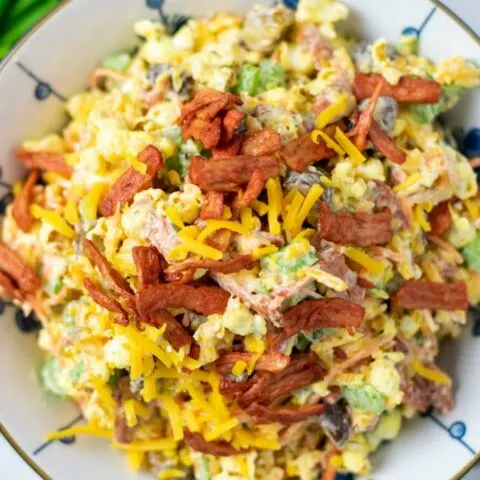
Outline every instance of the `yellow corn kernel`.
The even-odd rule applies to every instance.
[[[231,371],[233,375],[238,376],[239,376],[244,372],[247,367],[247,363],[245,361],[241,360],[237,360],[234,364]]]

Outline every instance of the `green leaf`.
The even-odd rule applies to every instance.
[[[114,369],[114,370],[111,374],[108,380],[107,379],[107,384],[111,387],[116,387],[118,384],[119,380],[123,374],[124,372],[123,370],[119,369]]]
[[[57,396],[66,396],[66,392],[58,385],[58,381],[57,379],[60,371],[60,367],[57,360],[54,356],[49,356],[45,361],[40,370],[40,382],[43,388],[48,392],[52,393]]]
[[[260,63],[259,72],[260,91],[265,91],[276,88],[285,86],[286,80],[285,73],[281,66],[274,62],[270,60],[264,60]]]
[[[439,101],[435,104],[421,104],[411,105],[410,108],[418,122],[424,124],[433,122],[437,116],[453,107],[458,100],[459,96],[467,89],[465,87],[454,85],[446,85],[442,87],[442,95]]]
[[[253,65],[248,64],[243,65],[238,77],[238,81],[236,87],[236,93],[246,92],[249,96],[255,96],[259,92],[260,82],[260,72],[259,68]]]
[[[105,58],[102,64],[103,67],[121,73],[125,72],[130,63],[131,59],[130,55],[126,53],[118,53]]]
[[[477,230],[476,238],[470,243],[465,246],[462,251],[462,255],[469,268],[480,272],[480,234]]]
[[[74,383],[78,383],[80,379],[84,372],[84,363],[85,362],[81,361],[74,366],[70,372],[70,377]]]
[[[53,292],[56,296],[57,295],[60,293],[64,286],[63,277],[60,277],[55,284],[53,288]]]
[[[362,411],[371,412],[379,415],[385,410],[385,401],[383,396],[376,388],[369,384],[366,384],[358,387],[343,386],[342,391],[343,395],[352,408]]]

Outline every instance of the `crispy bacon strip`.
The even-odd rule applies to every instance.
[[[159,283],[161,274],[167,267],[167,263],[163,257],[153,245],[151,246],[139,246],[133,247],[132,252],[133,259],[136,267],[140,288],[142,289],[149,285],[153,285]]]
[[[22,295],[21,293],[14,284],[12,280],[9,276],[4,273],[0,271],[0,287],[3,294],[8,297],[14,299],[22,300]]]
[[[164,161],[161,153],[154,145],[148,145],[138,154],[138,160],[147,165],[147,173],[144,175],[132,167],[127,170],[110,188],[100,203],[99,208],[100,215],[107,217],[114,214],[118,206],[122,207],[133,200],[135,194],[149,187],[157,174],[163,167]]]
[[[290,362],[290,357],[277,352],[270,353],[265,353],[256,361],[254,369],[258,371],[279,372],[287,367]],[[227,352],[229,353],[222,354],[216,362],[216,368],[221,375],[226,376],[231,375],[232,368],[237,361],[241,360],[247,363],[251,360],[254,354],[246,352]]]
[[[260,169],[255,169],[248,183],[245,191],[242,197],[234,202],[234,208],[240,208],[248,206],[251,203],[258,198],[265,186],[266,182],[262,173]]]
[[[234,135],[232,139],[227,142],[220,141],[220,142],[216,147],[212,149],[212,158],[218,159],[223,158],[228,158],[239,155],[240,153],[243,140],[243,137],[239,135]]]
[[[247,137],[244,141],[242,147],[242,154],[255,156],[270,155],[281,149],[281,137],[276,131],[270,128],[264,128],[257,131]]]
[[[293,170],[299,172],[303,172],[312,164],[323,159],[332,158],[336,156],[337,154],[327,146],[323,139],[319,138],[317,144],[312,141],[310,133],[305,133],[287,143],[280,151],[280,154],[286,164]]]
[[[248,414],[256,424],[264,424],[276,422],[287,425],[303,421],[312,416],[322,413],[325,409],[325,405],[323,404],[308,405],[303,407],[273,409],[262,406],[257,403],[253,403],[245,409]]]
[[[352,244],[364,247],[372,245],[388,243],[392,236],[392,213],[387,209],[379,213],[347,212],[331,212],[327,204],[322,202],[315,241],[323,239],[340,244]]]
[[[22,292],[31,293],[35,291],[40,287],[41,283],[40,279],[31,268],[26,265],[18,254],[13,249],[2,243],[0,243],[0,270],[2,271],[14,280]]]
[[[393,139],[391,139],[385,131],[380,127],[376,121],[372,119],[368,135],[371,141],[377,150],[383,155],[389,159],[396,164],[400,164],[404,163],[406,159],[406,155],[403,151],[398,148]]]
[[[151,313],[148,317],[147,323],[156,327],[159,328],[166,324],[166,329],[164,333],[165,339],[177,350],[183,346],[188,345],[192,342],[192,338],[185,328],[166,310],[158,310],[158,311]]]
[[[302,331],[311,331],[319,328],[332,327],[348,327],[359,328],[362,322],[365,314],[365,309],[356,303],[346,299],[340,298],[329,298],[327,299],[317,299],[305,300],[287,310],[284,315],[284,336],[289,337]]]
[[[260,170],[265,179],[278,175],[280,172],[280,167],[278,159],[273,156],[263,156],[255,157],[244,155],[232,157],[228,159],[207,159],[197,156],[192,159],[189,170],[189,177],[191,182],[199,186],[202,190],[231,191],[237,190],[239,186],[247,183],[252,175],[255,169]]]
[[[429,215],[429,221],[431,228],[430,235],[440,236],[448,230],[450,226],[451,217],[449,207],[449,201],[444,201],[435,206],[432,210]]]
[[[450,284],[426,281],[409,280],[402,285],[392,298],[393,305],[409,309],[427,309],[452,311],[459,310],[468,311],[468,297],[465,282],[458,282]]]
[[[199,90],[192,101],[188,103],[183,107],[180,119],[180,124],[183,126],[190,121],[195,116],[207,120],[211,120],[217,116],[219,112],[231,104],[241,105],[243,102],[239,97],[227,92],[221,92],[208,88],[204,88]]]
[[[386,82],[383,76],[378,83],[371,97],[365,110],[361,112],[358,121],[356,125],[356,134],[354,140],[354,142],[358,149],[362,151],[364,150],[366,146],[368,133],[372,124],[375,109],[383,87]]]
[[[195,285],[170,283],[151,286],[148,287],[137,294],[137,307],[140,313],[146,316],[151,313],[166,308],[185,308],[201,314],[207,315],[224,312],[230,295],[220,287],[207,285]]]
[[[222,120],[219,116],[213,120],[206,120],[197,117],[192,120],[189,125],[183,128],[183,136],[185,140],[192,138],[201,142],[206,149],[212,149],[216,147],[220,141],[221,135]]]
[[[357,73],[354,80],[353,87],[353,92],[358,101],[372,96],[375,89],[380,81],[384,80],[385,82],[381,90],[381,95],[393,97],[400,103],[437,103],[440,99],[442,95],[442,88],[441,84],[433,80],[412,76],[403,76],[396,85],[392,85],[387,82],[381,74],[367,74]]]
[[[223,217],[224,203],[224,193],[212,190],[207,192],[204,202],[202,206],[200,214],[200,218],[204,220],[213,219],[220,219]]]
[[[289,396],[292,391],[309,385],[323,378],[325,372],[316,360],[314,359],[313,354],[292,358],[288,367],[277,373],[264,372],[256,373],[255,374],[251,383],[245,391],[241,393],[237,400],[240,407],[245,409],[254,402],[260,405],[269,406]]]
[[[225,115],[223,119],[223,132],[222,139],[228,142],[235,136],[241,128],[242,123],[246,117],[246,114],[234,109],[230,109]]]
[[[127,326],[129,322],[127,313],[123,309],[119,303],[113,298],[102,290],[100,286],[87,278],[84,281],[84,286],[93,300],[99,305],[113,313],[117,314],[115,321],[117,323],[124,326]]]
[[[68,176],[73,172],[72,168],[66,164],[64,154],[55,152],[48,152],[44,151],[40,152],[33,152],[19,148],[14,151],[15,156],[23,161],[26,166],[31,169],[38,169],[51,172],[54,172]]]
[[[207,259],[200,260],[186,261],[178,265],[169,266],[167,273],[178,273],[186,270],[205,269],[211,272],[216,272],[226,274],[235,273],[245,269],[246,270],[250,270],[258,264],[258,261],[253,259],[250,254],[246,254],[242,255],[237,255],[231,258],[216,261]]]
[[[239,450],[232,446],[229,442],[221,440],[210,441],[206,441],[200,433],[194,433],[184,428],[184,443],[191,448],[196,451],[217,456],[230,456],[244,453],[248,450]]]
[[[133,299],[134,292],[133,291],[128,283],[115,268],[112,267],[106,258],[98,249],[92,241],[85,239],[83,245],[85,251],[92,264],[96,266],[105,278],[110,289],[115,293],[124,299],[127,304],[128,308],[134,310]]]
[[[33,169],[29,174],[25,184],[21,192],[16,197],[12,205],[12,215],[18,226],[23,232],[29,232],[34,220],[30,211],[30,207],[33,199],[33,190],[39,178],[40,173],[38,169]]]

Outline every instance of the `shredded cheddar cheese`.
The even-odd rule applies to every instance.
[[[348,105],[348,97],[349,97],[347,93],[343,93],[340,97],[337,102],[330,105],[326,108],[317,116],[315,121],[315,125],[317,129],[322,130],[330,123],[342,114],[346,109]]]
[[[239,420],[236,418],[232,418],[216,426],[212,429],[206,432],[204,436],[207,441],[211,441],[216,439],[220,437],[230,430],[235,427],[239,424]]]
[[[95,221],[97,218],[97,211],[99,202],[102,195],[105,187],[103,183],[95,183],[84,199],[83,203],[85,216],[88,221]]]
[[[268,219],[269,229],[270,233],[277,235],[281,233],[281,227],[278,218],[282,210],[282,204],[283,200],[282,195],[282,190],[278,178],[270,178],[266,183],[268,202]]]
[[[256,211],[259,216],[263,216],[267,214],[268,212],[268,205],[256,199],[250,203],[250,206]]]
[[[197,242],[203,243],[210,235],[216,231],[221,229],[225,229],[230,230],[236,233],[239,233],[246,236],[249,232],[241,223],[235,221],[225,220],[208,220],[204,229],[200,233],[197,238]]]
[[[244,372],[247,367],[247,363],[245,361],[241,360],[237,360],[233,366],[231,371],[233,375],[238,376],[239,376]]]
[[[121,450],[130,450],[147,452],[152,451],[152,452],[173,449],[177,446],[175,440],[168,438],[163,439],[159,439],[142,441],[140,440],[129,443],[122,443],[114,442],[113,445],[117,448]]]
[[[253,250],[252,255],[254,259],[259,259],[270,254],[275,252],[278,251],[278,247],[272,244],[264,247],[259,247]]]
[[[57,213],[51,210],[46,210],[38,205],[34,204],[31,207],[31,212],[34,218],[38,219],[48,224],[56,230],[59,233],[64,236],[71,239],[75,238],[75,230]]]
[[[223,258],[223,254],[221,251],[214,248],[208,245],[203,244],[201,241],[188,238],[184,237],[180,246],[182,248],[187,251],[194,253],[202,257],[214,260],[219,260]],[[171,259],[171,252],[179,248],[179,247],[175,247],[168,255]]]
[[[343,132],[337,127],[335,133],[335,138],[338,143],[348,155],[355,165],[358,165],[366,161],[365,157]]]
[[[375,274],[378,275],[382,273],[384,269],[384,265],[380,262],[374,259],[367,254],[361,250],[354,247],[348,247],[345,252],[345,256],[349,258],[362,266],[366,269]]]
[[[178,405],[174,399],[171,396],[163,395],[159,397],[159,398],[169,418],[173,433],[173,437],[175,441],[179,441],[183,439],[183,428],[181,414],[180,409]]]
[[[411,175],[403,182],[394,186],[393,189],[394,192],[398,192],[404,190],[405,190],[412,186],[421,179],[421,176],[419,172],[416,172]]]
[[[310,189],[299,211],[295,218],[295,226],[293,230],[294,237],[298,233],[299,233],[301,229],[303,224],[313,207],[317,201],[324,193],[324,189],[318,184],[314,184]]]
[[[165,208],[165,212],[168,218],[172,224],[181,229],[183,229],[185,225],[180,214],[174,207],[170,206],[166,206]]]
[[[334,151],[341,157],[345,156],[345,151],[330,137],[324,132],[320,130],[314,130],[311,135],[312,141],[317,144],[319,143],[318,138],[319,137],[320,137],[324,140],[328,147]]]
[[[428,232],[431,230],[430,224],[426,218],[424,209],[421,204],[417,204],[415,207],[415,217],[418,223],[423,231]]]
[[[414,359],[411,365],[413,370],[419,375],[433,382],[447,385],[451,385],[451,379],[447,375],[440,371],[435,369],[429,368],[423,365],[418,359]]]
[[[89,425],[80,425],[57,431],[48,433],[45,438],[48,441],[58,440],[63,438],[68,437],[79,435],[89,435],[109,440],[113,440],[113,431],[96,427]]]

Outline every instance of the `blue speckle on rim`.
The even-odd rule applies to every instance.
[[[294,10],[296,10],[298,6],[298,0],[283,0],[284,5],[288,8]]]
[[[480,156],[480,128],[474,128],[467,133],[463,140],[462,148],[463,152],[466,157],[471,158],[476,156]]]
[[[1,315],[5,312],[6,306],[6,302],[2,299],[0,299],[0,315]]]
[[[452,438],[458,439],[462,439],[464,436],[466,432],[467,428],[464,422],[460,421],[456,421],[448,428],[449,434],[450,434]]]
[[[154,9],[158,9],[163,8],[163,6],[165,2],[164,0],[146,0],[147,7]]]
[[[36,319],[34,314],[30,313],[29,315],[25,315],[21,309],[17,309],[15,316],[15,323],[18,329],[23,332],[26,333],[37,331],[41,328],[40,322]]]
[[[52,93],[52,89],[50,85],[44,82],[41,82],[36,85],[34,93],[37,100],[44,100],[48,98],[51,94]]]
[[[417,28],[413,27],[410,26],[403,29],[401,33],[403,34],[401,35],[412,36],[419,36],[419,32]]]
[[[337,473],[335,479],[336,480],[353,480],[356,478],[352,475],[354,474],[347,474]]]
[[[474,324],[472,330],[472,334],[477,337],[480,336],[480,320],[476,320]]]
[[[70,445],[76,442],[76,436],[67,436],[69,437],[65,437],[61,439],[58,440],[63,444],[68,445]]]

